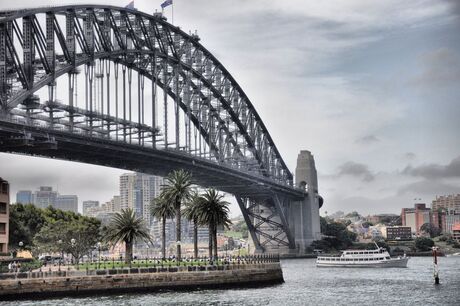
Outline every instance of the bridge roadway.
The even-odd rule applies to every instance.
[[[137,144],[128,144],[124,142],[77,134],[66,131],[30,126],[9,121],[5,119],[0,119],[0,151],[8,153],[15,153],[54,158],[64,160],[80,162],[123,169],[161,176],[165,176],[174,169],[183,169],[192,173],[194,183],[204,187],[211,187],[244,198],[263,199],[272,197],[276,194],[281,194],[293,200],[301,200],[308,195],[305,191],[272,180],[266,177],[240,169],[221,164],[210,160],[191,155],[187,152],[169,149],[155,149],[142,147]]]

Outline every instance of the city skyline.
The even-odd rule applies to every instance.
[[[458,2],[447,1],[387,1],[371,7],[356,0],[345,4],[333,1],[326,4],[293,2],[287,7],[281,0],[264,3],[259,1],[206,3],[202,1],[175,1],[175,24],[187,32],[197,30],[202,42],[216,55],[235,77],[248,95],[263,119],[288,166],[293,171],[298,150],[307,149],[314,153],[319,176],[319,191],[326,201],[321,211],[358,210],[364,213],[396,212],[417,197],[428,203],[437,195],[457,193],[460,182],[460,141],[455,132],[460,130],[458,98],[460,94],[456,87],[460,74]],[[81,192],[81,200],[107,201],[117,190],[117,179],[123,170],[1,153],[0,158],[2,176],[9,180],[13,191],[34,187],[44,176],[50,180],[46,185],[59,186],[59,192],[68,194],[73,186]],[[18,1],[8,4],[10,8],[62,4],[66,1]],[[160,1],[135,1],[135,7],[142,11],[151,12],[160,8]],[[114,5],[125,6],[127,1],[113,1]],[[73,1],[73,3],[95,3],[99,1]],[[238,213],[237,205],[232,205],[232,213]],[[207,18],[196,18],[206,13]]]

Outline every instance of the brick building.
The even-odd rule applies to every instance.
[[[418,203],[414,205],[414,208],[403,208],[401,214],[402,226],[406,226],[411,227],[412,233],[416,234],[420,234],[420,229],[423,224],[427,223],[431,223],[431,209],[426,207],[426,204],[422,203]]]
[[[5,254],[8,252],[9,226],[9,185],[7,181],[0,178],[0,254]]]
[[[437,196],[435,200],[432,201],[432,210],[434,211],[445,210],[450,212],[454,211],[460,214],[460,194],[456,194],[458,195],[453,195]]]
[[[453,239],[460,243],[460,223],[456,223],[452,228],[452,235]]]

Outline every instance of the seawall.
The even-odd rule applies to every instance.
[[[183,290],[188,289],[233,287],[256,286],[282,283],[284,281],[281,267],[279,263],[258,263],[237,265],[207,266],[159,268],[147,268],[113,269],[90,271],[35,272],[29,272],[19,273],[10,277],[3,276],[0,280],[0,300],[9,300],[66,296],[119,293],[124,292],[148,292],[165,289]]]

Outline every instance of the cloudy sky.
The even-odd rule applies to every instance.
[[[373,1],[367,0],[327,1],[293,0],[289,1],[239,0],[174,0],[174,23],[187,32],[197,30],[202,42],[229,70],[245,91],[257,109],[290,169],[294,171],[297,153],[306,148],[314,154],[319,175],[320,192],[326,200],[323,212],[357,210],[361,213],[399,213],[401,208],[412,206],[416,197],[429,204],[436,195],[460,192],[460,1],[453,0]],[[40,185],[53,185],[62,193],[77,193],[81,200],[93,199],[105,201],[118,192],[118,177],[120,170],[74,163],[4,154],[0,154],[0,175],[11,181],[13,193],[19,189],[34,189]],[[101,3],[106,1],[18,1],[0,4],[1,8],[24,7],[73,3]],[[135,1],[135,7],[146,12],[159,10],[161,1]],[[130,1],[112,0],[110,4],[124,6]],[[165,12],[171,22],[171,8]]]

